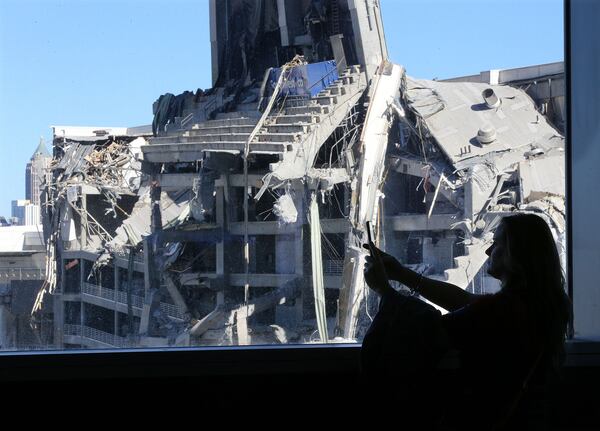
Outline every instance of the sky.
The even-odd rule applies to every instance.
[[[10,216],[10,201],[25,198],[25,166],[43,136],[50,151],[52,125],[133,127],[152,123],[152,103],[162,94],[211,87],[211,72],[208,0],[0,0],[0,215]],[[563,0],[380,0],[388,49],[391,60],[404,66],[410,76],[428,79],[472,75],[484,70],[508,68],[562,61],[564,57]]]

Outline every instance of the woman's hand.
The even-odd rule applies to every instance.
[[[377,248],[373,243],[371,246],[377,252],[384,267],[387,275],[390,279],[400,281],[401,277],[402,270],[404,269],[403,265],[394,257]],[[363,244],[363,248],[368,249],[366,250],[371,251],[369,244]],[[367,259],[371,258],[367,255]]]
[[[379,295],[383,295],[387,292],[394,291],[389,282],[385,264],[382,253],[391,258],[391,257],[380,250],[372,244],[364,244],[370,249],[371,255],[365,257],[364,275],[365,280],[371,289],[378,293]]]

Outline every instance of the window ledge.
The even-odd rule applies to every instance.
[[[358,375],[360,368],[360,344],[335,344],[329,345],[251,346],[233,347],[179,348],[59,351],[9,352],[0,354],[0,381],[40,381],[118,378],[143,378],[149,376],[156,378],[176,377],[317,374]],[[600,367],[600,340],[578,339],[568,341],[565,368]],[[441,361],[440,370],[451,370],[459,367],[456,353],[451,352]]]

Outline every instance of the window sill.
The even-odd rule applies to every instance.
[[[184,348],[130,350],[104,350],[13,352],[1,353],[0,358],[0,381],[42,381],[120,378],[152,378],[265,375],[306,375],[326,374],[358,376],[360,367],[360,344],[336,344],[331,345],[250,346],[236,347]],[[590,340],[572,340],[567,343],[567,357],[565,368],[600,367],[600,341]],[[451,353],[441,361],[440,370],[452,370],[458,366],[458,357]]]

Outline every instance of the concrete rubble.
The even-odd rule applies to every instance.
[[[539,107],[555,104],[558,96],[539,98],[529,90],[527,79],[492,83],[477,76],[443,82],[416,79],[388,59],[378,2],[342,1],[310,2],[236,0],[227,11],[219,2],[210,1],[214,86],[210,90],[163,96],[155,102],[153,126],[131,129],[55,127],[52,178],[43,193],[44,229],[47,247],[47,277],[31,313],[35,317],[49,296],[53,297],[56,347],[139,347],[331,342],[360,341],[376,310],[376,298],[366,287],[363,278],[365,223],[372,222],[379,245],[416,270],[478,293],[495,291],[499,286],[483,270],[486,249],[501,216],[518,212],[533,212],[545,218],[563,249],[565,225],[564,135]],[[227,22],[239,23],[227,39],[223,24]],[[546,79],[537,67],[533,78],[543,86]],[[296,28],[299,14],[306,18],[306,28]]]

